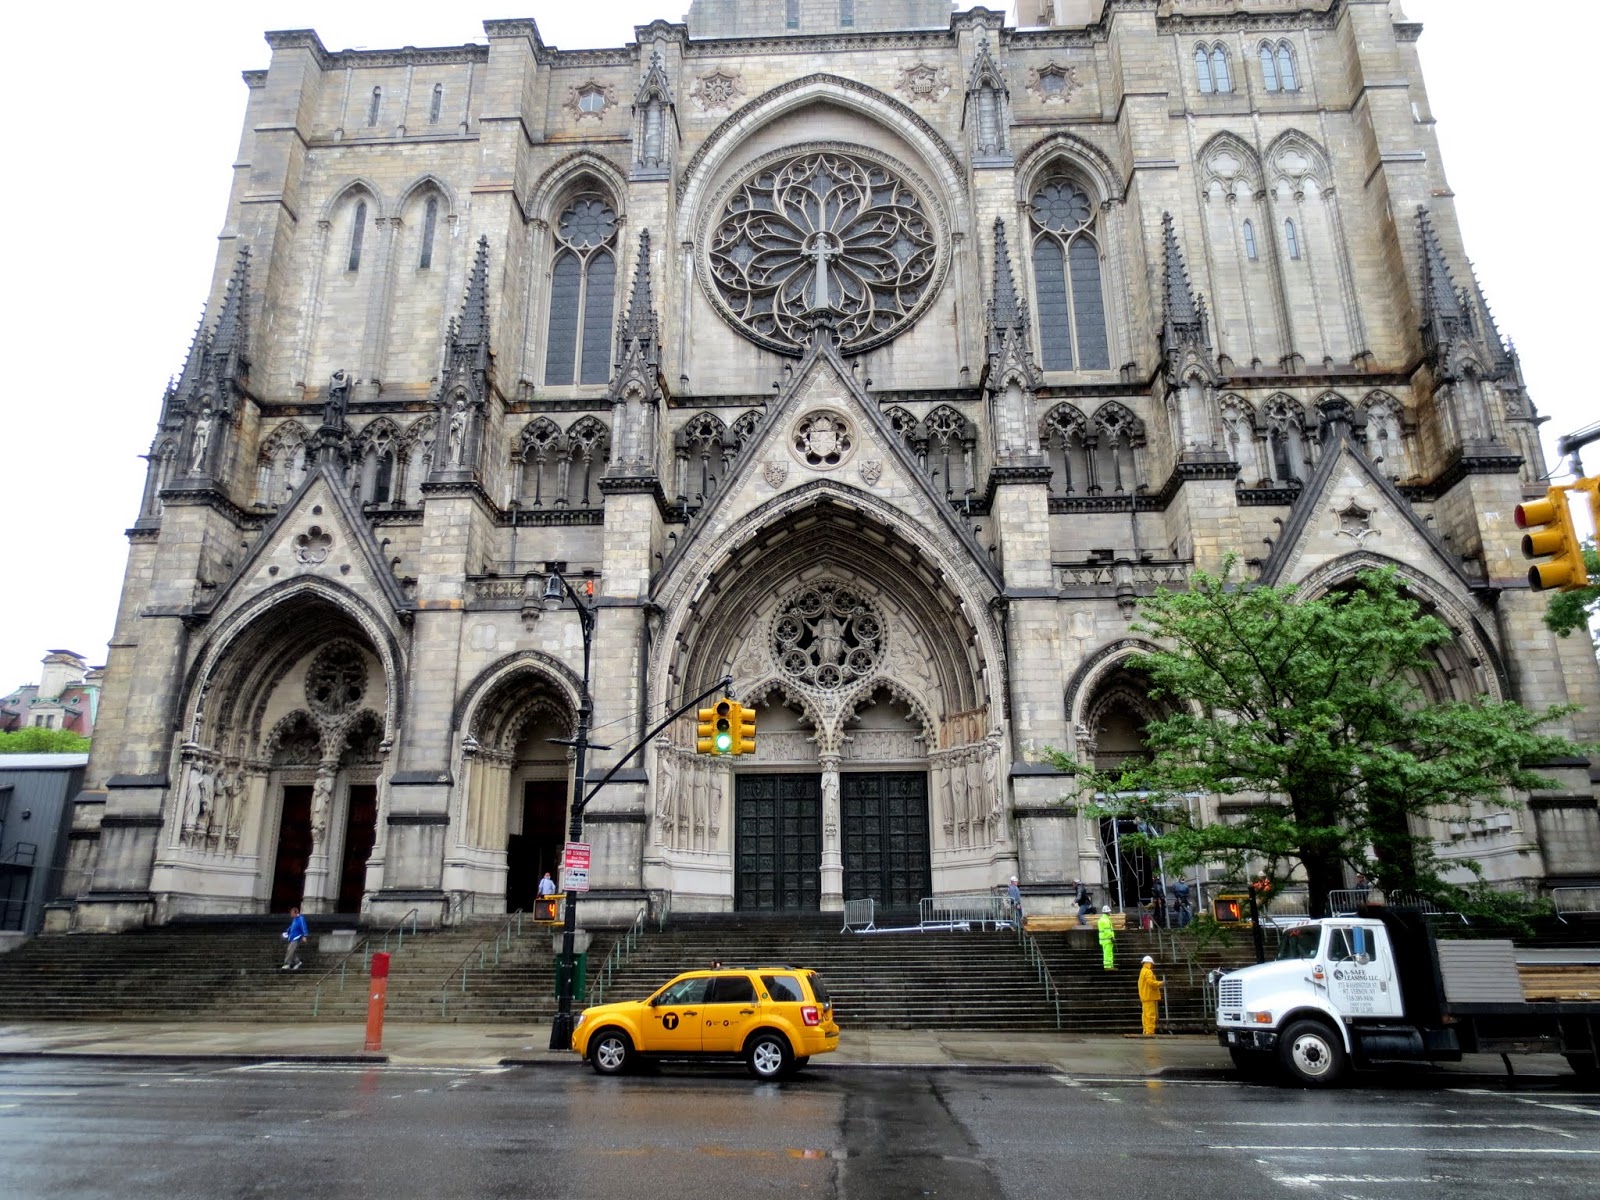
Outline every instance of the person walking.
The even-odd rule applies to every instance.
[[[1078,924],[1084,927],[1088,926],[1088,917],[1095,913],[1091,891],[1080,881],[1073,881],[1076,890],[1075,901],[1078,912]]]
[[[298,906],[290,908],[291,923],[282,936],[288,943],[283,964],[279,970],[299,970],[303,965],[300,954],[300,946],[307,940],[309,933],[307,923]]]
[[[1105,905],[1102,909],[1097,925],[1098,929],[1098,939],[1102,948],[1103,962],[1103,969],[1109,971],[1114,969],[1114,946],[1115,932],[1110,907]]]
[[[1007,888],[1007,899],[1015,929],[1020,931],[1023,927],[1023,921],[1022,898],[1020,890],[1018,876],[1012,875]]]
[[[545,872],[538,884],[537,891],[537,895],[541,898],[555,894],[557,889],[550,872]]]
[[[1149,1037],[1155,1034],[1158,1015],[1158,1004],[1161,998],[1164,985],[1154,974],[1154,959],[1146,954],[1143,958],[1137,985],[1142,1008],[1142,1028],[1144,1036]]]

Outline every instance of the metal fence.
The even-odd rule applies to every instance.
[[[1555,887],[1550,892],[1557,919],[1566,924],[1568,916],[1600,915],[1600,887],[1574,887]]]
[[[985,928],[993,928],[1010,923],[1010,913],[1005,897],[989,892],[976,892],[939,895],[922,898],[919,905],[919,924],[923,927],[949,928],[957,926]]]
[[[875,902],[872,898],[856,900],[846,900],[844,904],[843,925],[841,932],[870,932],[875,930],[874,917]]]

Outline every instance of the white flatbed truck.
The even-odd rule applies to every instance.
[[[1600,993],[1593,990],[1597,970],[1580,960],[1541,969],[1538,999],[1526,995],[1512,942],[1491,940],[1438,940],[1421,912],[1375,910],[1360,916],[1319,919],[1282,932],[1277,960],[1225,973],[1217,982],[1217,1034],[1242,1074],[1311,1087],[1333,1086],[1354,1070],[1394,1061],[1453,1062],[1470,1053],[1560,1053],[1587,1084],[1595,1084],[1600,1061]]]

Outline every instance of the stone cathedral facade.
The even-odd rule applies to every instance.
[[[532,19],[486,22],[487,45],[332,52],[309,30],[269,33],[270,65],[244,74],[248,106],[207,317],[159,409],[89,771],[54,929],[110,930],[192,914],[305,909],[442,922],[524,906],[564,840],[585,655],[577,613],[539,603],[552,571],[592,598],[593,779],[674,706],[726,675],[759,716],[758,754],[729,761],[695,756],[691,715],[624,764],[585,814],[594,854],[589,919],[627,918],[647,899],[679,910],[819,910],[993,887],[1015,872],[1045,908],[1076,879],[1147,887],[1044,759],[1049,747],[1104,765],[1141,751],[1141,727],[1159,711],[1129,660],[1136,600],[1236,554],[1245,577],[1324,593],[1369,565],[1390,564],[1457,635],[1425,683],[1434,695],[1583,704],[1565,732],[1600,741],[1600,677],[1588,642],[1549,636],[1518,556],[1510,512],[1545,473],[1535,410],[1462,247],[1409,23],[1394,0],[1026,0],[1018,28],[999,12],[929,0],[694,0],[683,23],[653,22],[622,48],[568,51],[545,45]],[[1557,787],[1518,806],[1487,805],[1433,831],[1445,848],[1529,889],[1600,880],[1600,835],[1589,762],[1550,764]]]

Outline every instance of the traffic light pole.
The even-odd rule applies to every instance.
[[[584,603],[561,576],[555,575],[578,609],[584,640],[584,668],[578,713],[578,724],[574,739],[575,769],[569,830],[569,841],[580,842],[583,834],[583,814],[587,804],[616,773],[666,727],[711,695],[732,690],[733,676],[725,676],[710,688],[686,702],[655,725],[632,747],[585,793],[585,773],[592,705],[589,689],[590,654],[594,622],[593,606]],[[553,1050],[570,1050],[574,1022],[575,936],[577,928],[577,891],[563,886],[566,893],[561,954],[558,976],[558,1010],[552,1023],[549,1048]],[[551,589],[547,583],[547,598]]]

